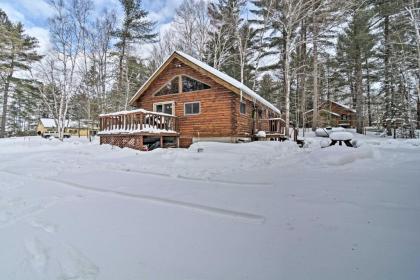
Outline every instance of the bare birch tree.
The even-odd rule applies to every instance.
[[[56,123],[59,139],[63,141],[64,132],[68,119],[68,112],[70,99],[77,91],[81,82],[81,76],[79,72],[80,63],[84,63],[80,56],[83,52],[83,32],[75,17],[76,13],[75,9],[79,8],[80,0],[73,0],[70,2],[65,2],[61,0],[51,0],[50,3],[56,14],[49,20],[52,49],[40,67],[39,77],[43,84],[39,89],[42,96],[46,104]]]
[[[176,48],[187,53],[188,54],[199,59],[203,59],[204,58],[207,42],[209,35],[209,18],[207,12],[207,3],[202,0],[184,0],[180,6],[176,10],[176,12],[171,30],[175,36],[176,40]]]
[[[94,26],[89,38],[90,49],[89,58],[91,62],[91,66],[95,75],[93,89],[96,95],[99,99],[99,112],[103,113],[111,109],[108,93],[112,79],[111,70],[112,33],[115,27],[116,19],[115,11],[105,11],[101,17],[96,19]]]

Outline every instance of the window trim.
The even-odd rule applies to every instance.
[[[244,101],[240,101],[239,104],[239,108],[240,106],[239,111],[241,115],[246,115],[247,114],[246,111],[247,113],[246,106],[246,102]],[[241,104],[244,104],[245,106],[245,111],[246,112],[242,113],[241,108]]]
[[[194,101],[190,102],[185,102],[184,105],[184,116],[193,116],[201,114],[201,102],[199,101]],[[197,113],[186,113],[186,105],[189,104],[194,104],[197,103],[199,104],[199,112]]]
[[[153,97],[159,97],[170,96],[174,96],[179,94],[182,93],[182,87],[180,87],[180,83],[182,83],[182,80],[181,75],[175,75],[160,87],[156,90],[153,93]],[[171,83],[175,78],[179,78],[178,85],[178,93],[169,94],[157,96],[155,95],[159,92],[167,85]]]
[[[161,113],[156,111],[156,106],[159,105],[172,104],[172,113],[171,115],[175,116],[175,103],[172,99],[172,101],[165,101],[153,103],[153,112],[159,113]],[[162,113],[164,113],[163,111]]]
[[[207,90],[211,90],[213,88],[209,84],[202,81],[201,80],[186,74],[183,74],[179,75],[181,79],[180,80],[180,93],[185,93],[187,94],[192,93],[199,92]],[[208,89],[204,89],[192,91],[184,92],[183,89],[183,85],[182,76],[184,76],[197,81],[208,86],[209,87]]]

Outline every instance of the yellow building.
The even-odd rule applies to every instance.
[[[80,137],[84,136],[86,137],[90,135],[92,136],[96,135],[99,129],[97,122],[92,122],[92,124],[87,120],[82,120],[78,121],[66,120],[66,125],[64,133],[65,133],[67,137],[72,136]],[[51,118],[41,118],[38,123],[36,130],[37,134],[41,136],[47,135],[48,134],[50,135],[58,132],[57,131],[55,120]]]

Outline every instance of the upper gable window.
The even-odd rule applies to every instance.
[[[155,96],[161,96],[175,94],[179,93],[179,77],[176,77],[173,79],[164,86],[157,92],[156,91]]]
[[[210,86],[201,82],[186,76],[182,76],[182,91],[185,92],[189,92],[202,90],[209,89],[210,87]]]

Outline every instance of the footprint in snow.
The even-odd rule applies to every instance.
[[[47,263],[48,259],[48,252],[46,247],[37,239],[33,239],[31,240],[26,240],[25,243],[25,248],[28,254],[28,260],[30,264],[33,269],[39,272],[43,272]]]
[[[16,274],[31,275],[31,279],[43,279],[82,280],[96,280],[100,269],[81,252],[72,246],[68,244],[52,238],[48,236],[48,240],[41,240],[37,238],[29,239],[25,241],[25,246],[26,254],[24,262],[29,265],[28,269],[25,267]]]
[[[0,182],[0,191],[8,191],[20,188],[24,185],[24,183],[20,181],[13,181],[7,180],[7,182]]]
[[[41,229],[48,233],[55,233],[57,230],[57,226],[52,224],[47,223],[42,221],[36,220],[34,220],[30,222],[30,225],[35,228]]]
[[[13,197],[15,198],[3,199],[0,198],[0,228],[6,227],[15,223],[27,217],[43,211],[48,208],[53,206],[56,203],[57,199],[56,197],[41,198],[28,199],[24,199],[20,197]]]

